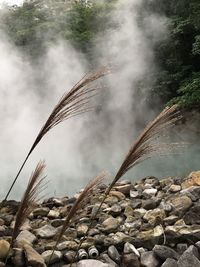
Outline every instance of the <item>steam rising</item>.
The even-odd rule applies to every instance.
[[[115,72],[107,82],[108,90],[103,90],[96,100],[96,110],[92,113],[75,118],[63,123],[46,136],[33,153],[21,175],[12,193],[11,198],[20,198],[30,175],[39,159],[45,159],[47,164],[46,172],[50,181],[48,195],[62,195],[71,194],[82,187],[90,179],[106,168],[113,175],[121,163],[128,148],[146,122],[153,118],[155,114],[156,107],[146,108],[145,99],[149,97],[148,86],[151,82],[152,73],[156,66],[153,55],[153,45],[159,40],[166,37],[165,18],[146,13],[142,19],[142,28],[138,23],[139,14],[141,7],[140,1],[120,0],[111,17],[112,23],[118,26],[117,30],[109,29],[104,36],[99,36],[95,42],[93,54],[96,62],[93,67],[110,62],[115,68]],[[48,50],[38,65],[34,65],[30,62],[11,44],[5,36],[1,33],[0,38],[0,119],[1,123],[0,142],[0,172],[1,185],[0,190],[0,198],[4,197],[5,193],[37,134],[53,107],[64,92],[69,89],[91,68],[89,63],[85,57],[79,53],[66,41],[60,40]],[[194,157],[191,163],[191,155],[199,155],[198,146],[192,147],[185,154],[174,161],[174,159],[158,159],[147,162],[130,172],[129,176],[132,180],[149,175],[161,176],[176,175],[185,175],[190,171],[198,168],[198,157]],[[191,141],[196,140],[196,126],[191,126],[195,129],[194,134],[190,131]],[[180,137],[182,141],[188,140],[187,130]],[[140,85],[141,80],[147,88],[141,92]]]

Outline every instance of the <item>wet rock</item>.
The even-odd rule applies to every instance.
[[[111,245],[113,246],[109,246],[108,250],[108,254],[110,258],[114,261],[119,264],[120,262],[120,255],[118,251],[115,246]]]
[[[41,255],[44,260],[46,264],[52,264],[60,261],[62,257],[62,253],[60,251],[56,251],[55,249],[54,253],[53,250],[48,250],[44,252],[43,251],[42,255]],[[53,254],[51,253],[53,252]]]
[[[57,232],[57,229],[52,226],[47,224],[48,225],[45,225],[40,228],[35,230],[36,235],[41,238],[47,239],[51,238],[55,236]]]
[[[177,262],[176,260],[169,258],[167,259],[166,260],[161,266],[162,267],[178,267]]]
[[[9,252],[10,246],[9,242],[8,242],[5,240],[0,240],[0,259],[3,259],[7,257],[5,256],[7,256]]]
[[[37,237],[29,231],[27,230],[23,230],[25,231],[21,231],[17,237],[16,240],[18,243],[22,243],[26,242],[30,244],[33,244],[37,239]]]
[[[140,258],[141,264],[142,266],[147,267],[159,267],[161,265],[161,261],[158,259],[153,251],[147,251],[149,252],[145,252],[141,254],[141,260]]]
[[[24,249],[26,260],[29,266],[36,267],[46,267],[46,265],[44,261],[44,260],[41,255],[37,253],[38,252],[29,245],[27,243],[25,246],[24,244]]]
[[[168,258],[169,258],[173,259],[178,260],[179,256],[179,255],[176,251],[169,247],[162,245],[155,245],[153,249],[154,252],[160,259],[165,260]]]

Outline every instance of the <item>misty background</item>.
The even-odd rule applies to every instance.
[[[109,171],[111,178],[118,169],[134,140],[146,124],[160,112],[159,98],[154,100],[152,105],[148,105],[147,101],[151,96],[148,90],[150,83],[153,87],[153,78],[158,67],[154,55],[154,45],[161,40],[168,38],[168,31],[165,25],[168,18],[164,16],[159,16],[143,10],[142,14],[143,28],[138,26],[138,17],[141,13],[142,2],[135,0],[118,0],[116,7],[109,16],[110,24],[117,26],[106,30],[95,38],[91,52],[93,56],[92,62],[69,42],[60,38],[50,45],[37,62],[33,62],[16,46],[12,42],[2,29],[0,33],[0,150],[0,198],[3,198],[40,129],[60,97],[88,72],[105,64],[110,64],[115,67],[113,73],[96,84],[103,87],[92,103],[95,107],[94,111],[71,119],[59,125],[48,133],[35,149],[24,168],[9,198],[19,199],[26,186],[31,173],[40,159],[45,159],[47,166],[45,172],[50,182],[46,194],[50,196],[57,196],[70,195],[84,187],[87,181],[103,170]],[[192,171],[199,169],[199,157],[200,153],[199,142],[199,116],[188,116],[183,125],[180,125],[170,133],[170,140],[191,142],[191,144],[178,155],[152,159],[144,162],[129,172],[124,178],[134,181],[147,176],[156,176],[161,178],[171,176],[186,176]],[[141,80],[143,85],[141,91],[140,86]]]

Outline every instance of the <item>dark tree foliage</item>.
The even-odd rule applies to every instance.
[[[182,107],[191,109],[195,108],[200,109],[200,0],[173,0],[169,1],[159,0],[153,0],[150,7],[156,13],[165,15],[168,19],[168,25],[169,37],[165,40],[159,43],[155,48],[156,61],[158,65],[158,71],[156,74],[156,80],[154,89],[152,93],[156,95],[159,95],[163,102],[171,104],[176,103],[180,104]]]

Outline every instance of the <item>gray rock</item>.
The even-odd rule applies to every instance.
[[[199,254],[198,248],[193,245],[190,245],[185,252],[187,253],[191,253],[199,259],[200,255]]]
[[[44,260],[40,254],[29,245],[27,244],[24,245],[24,250],[26,259],[29,266],[36,267],[46,267],[45,261]]]
[[[158,190],[155,188],[148,188],[143,191],[144,196],[146,194],[151,196],[155,196]]]
[[[53,250],[48,250],[44,252],[43,252],[41,256],[42,256],[45,262],[45,263],[49,264],[47,263],[52,264],[58,262],[62,259],[62,253],[60,251],[56,251],[55,249],[54,253]],[[53,252],[53,256],[52,253],[52,251]],[[50,259],[50,263],[49,261]]]
[[[83,260],[79,261],[77,265],[74,266],[81,267],[113,267],[115,266],[105,263],[101,262],[101,261],[90,259],[86,260]]]
[[[128,254],[123,254],[122,258],[122,262],[121,266],[124,267],[140,267],[140,262],[138,257],[135,253],[132,253]]]
[[[63,254],[63,257],[66,263],[70,263],[76,261],[76,251],[75,251],[69,250],[71,251],[67,251],[67,252]]]
[[[115,204],[113,205],[112,205],[109,212],[112,216],[116,216],[121,214],[122,209],[120,205],[119,204]]]
[[[101,260],[102,259],[104,263],[108,264],[109,267],[118,267],[118,263],[117,265],[116,262],[111,259],[107,254],[103,253],[101,256]]]
[[[134,253],[139,259],[140,255],[138,251],[137,250],[134,245],[133,245],[128,242],[126,242],[124,246],[124,254]]]
[[[140,259],[142,266],[147,267],[159,267],[161,265],[161,261],[158,259],[153,251],[147,251],[149,252],[145,252],[141,254],[141,259]]]
[[[177,262],[176,260],[169,258],[167,259],[166,260],[161,266],[162,267],[178,267]]]
[[[168,258],[176,259],[176,261],[179,257],[179,255],[176,251],[169,247],[162,245],[155,245],[153,249],[154,252],[160,259],[165,260]]]
[[[57,229],[52,226],[47,224],[48,225],[45,225],[40,228],[35,230],[36,235],[39,237],[46,239],[51,238],[55,236],[57,232]]]
[[[200,203],[195,203],[193,207],[191,207],[189,211],[187,211],[183,218],[186,224],[200,224]]]
[[[17,242],[23,242],[21,243],[26,242],[30,244],[33,244],[37,239],[37,237],[33,234],[27,230],[23,230],[25,231],[21,231],[17,237],[17,239],[16,237]]]
[[[179,259],[177,263],[178,263],[178,267],[200,267],[200,262],[192,253],[184,252]]]
[[[77,236],[80,237],[84,236],[87,232],[88,230],[88,225],[84,224],[80,224],[79,226],[78,224],[77,231]]]
[[[109,246],[108,250],[108,254],[111,259],[117,263],[121,262],[120,261],[120,255],[118,251],[115,246],[111,245],[113,246]]]

